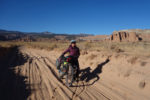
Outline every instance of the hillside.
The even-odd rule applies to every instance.
[[[30,41],[30,42],[35,41],[62,41],[64,42],[69,40],[74,39],[82,41],[112,41],[119,42],[126,41],[130,42],[143,41],[150,41],[150,29],[140,30],[142,29],[131,29],[127,30],[123,30],[115,31],[110,35],[96,35],[80,33],[81,34],[58,34],[50,32],[24,32],[14,31],[0,30],[0,41]]]
[[[112,34],[110,35],[100,35],[90,36],[82,37],[78,38],[81,40],[90,41],[103,41],[118,42],[130,42],[145,41],[150,41],[150,29],[143,29],[145,30],[139,29],[130,29],[126,30],[121,30],[112,32]]]
[[[82,34],[84,33],[80,34],[58,34],[50,32],[24,32],[14,31],[0,30],[0,41],[48,41],[57,40],[55,41],[64,40],[68,40],[75,39],[79,37],[92,36],[89,34]]]

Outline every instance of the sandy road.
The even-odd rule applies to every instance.
[[[150,88],[150,78],[148,77],[150,74],[149,62],[149,58],[146,59],[145,62],[148,61],[144,67],[141,67],[139,61],[136,65],[132,65],[125,59],[131,59],[127,56],[122,56],[121,54],[119,60],[115,54],[110,55],[106,55],[103,53],[95,52],[90,53],[86,55],[81,55],[80,60],[79,58],[81,71],[80,76],[81,81],[73,83],[73,87],[67,87],[64,83],[64,81],[58,78],[58,72],[55,66],[55,62],[57,58],[61,54],[56,51],[49,51],[32,49],[21,47],[13,52],[9,58],[9,62],[2,64],[2,66],[9,66],[5,72],[1,67],[1,77],[0,86],[2,90],[0,92],[5,100],[136,100],[149,100],[150,98],[149,94]],[[91,55],[93,56],[95,54],[94,58],[91,59]],[[110,57],[109,60],[106,58]],[[141,85],[142,81],[144,83]]]
[[[110,99],[106,97],[101,93],[97,92],[92,93],[92,91],[86,87],[90,87],[87,82],[82,81],[76,82],[73,85],[73,87],[67,87],[64,83],[64,82],[59,79],[57,75],[58,75],[57,70],[55,67],[55,63],[56,59],[58,56],[52,52],[48,54],[43,51],[44,52],[36,50],[35,51],[23,48],[21,52],[25,55],[23,56],[28,56],[28,60],[24,65],[20,67],[21,73],[23,76],[27,76],[26,83],[31,85],[29,87],[31,91],[31,95],[27,98],[30,100],[50,100],[54,99],[59,100],[71,100],[96,99],[98,100],[99,98],[104,99]],[[91,91],[91,93],[89,92],[87,91]]]

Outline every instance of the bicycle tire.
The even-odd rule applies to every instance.
[[[66,77],[66,85],[70,87],[72,84],[74,80],[74,70],[71,64],[69,64],[68,67]]]

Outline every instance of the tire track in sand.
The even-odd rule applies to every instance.
[[[24,70],[24,75],[28,77],[27,85],[28,83],[30,86],[31,91],[31,95],[28,98],[28,100],[82,100],[87,99],[94,98],[95,95],[89,94],[90,92],[86,90],[90,87],[83,81],[75,82],[72,84],[75,86],[71,87],[67,87],[62,80],[59,79],[57,70],[54,63],[55,58],[51,59],[52,58],[48,56],[43,54],[41,54],[35,50],[34,54],[33,51],[27,50],[24,51],[21,52],[25,55],[29,56],[28,61],[25,65],[21,70]],[[104,97],[104,96],[102,97],[106,99],[108,99]],[[101,98],[102,96],[102,95],[100,96]]]

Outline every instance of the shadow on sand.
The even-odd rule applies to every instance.
[[[102,69],[104,65],[108,63],[108,62],[111,60],[107,59],[105,61],[100,64],[98,64],[98,65],[91,73],[91,68],[89,67],[86,68],[81,70],[80,73],[81,75],[80,80],[83,81],[87,82],[87,83],[91,80],[95,79],[96,77],[96,80],[95,80],[91,83],[87,85],[92,85],[97,81],[100,79],[99,74],[102,73]]]
[[[17,73],[14,72],[14,67],[22,65],[28,60],[26,59],[19,53],[18,48],[19,47],[14,47],[12,48],[8,48],[11,50],[8,50],[7,54],[0,58],[0,96],[1,100],[26,100],[27,98],[30,94],[30,90],[28,86],[26,85],[24,79],[25,81],[26,77],[21,76],[19,72]],[[2,49],[0,46],[0,51],[1,53],[5,52],[3,47]],[[2,51],[4,52],[1,52]]]

